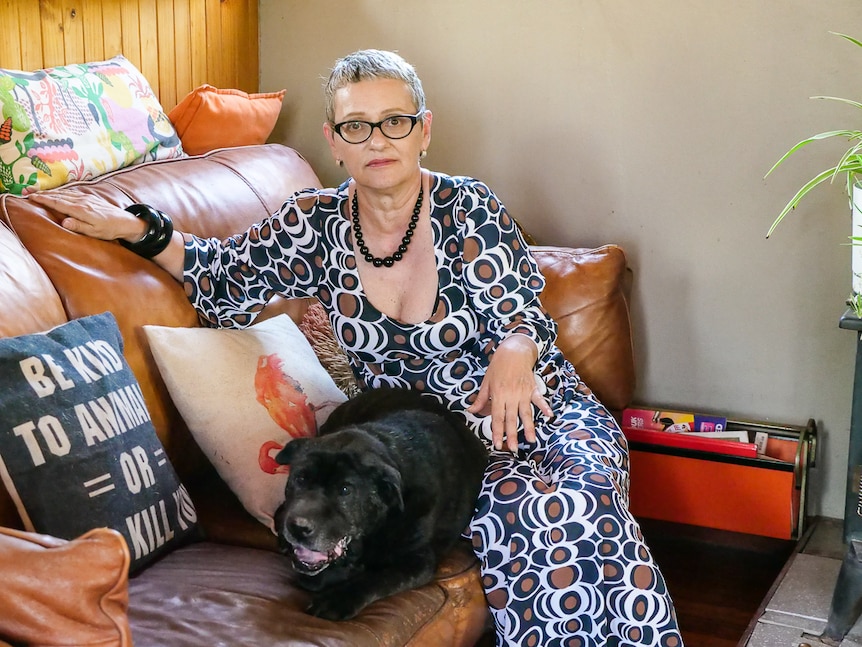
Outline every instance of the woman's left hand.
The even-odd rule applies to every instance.
[[[536,439],[532,405],[536,405],[544,416],[552,417],[552,409],[538,388],[534,375],[534,368],[537,358],[537,347],[533,340],[523,334],[513,334],[499,344],[492,357],[475,400],[466,411],[479,415],[490,407],[492,438],[494,449],[503,450],[504,441],[507,449],[513,453],[517,452],[519,420],[523,425],[526,440],[531,443]]]

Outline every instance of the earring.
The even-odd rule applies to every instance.
[[[423,158],[425,158],[427,154],[427,152],[426,150],[422,150],[420,154],[420,159]]]
[[[340,159],[339,160],[338,158],[337,163],[339,167],[344,167],[344,161]]]

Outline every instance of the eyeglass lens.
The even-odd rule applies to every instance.
[[[418,115],[394,115],[380,122],[374,123],[358,120],[343,122],[336,125],[336,129],[340,136],[349,143],[361,143],[370,138],[374,128],[378,127],[387,138],[394,139],[401,139],[407,137],[412,131],[419,118]]]

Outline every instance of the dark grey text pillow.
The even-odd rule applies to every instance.
[[[28,530],[72,540],[94,527],[108,526],[124,534],[132,556],[132,573],[197,532],[195,507],[176,474],[156,434],[136,378],[124,358],[122,338],[113,315],[106,313],[69,322],[45,333],[0,339],[0,474]]]

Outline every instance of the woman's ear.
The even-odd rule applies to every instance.
[[[333,157],[340,165],[343,162],[337,150],[337,144],[335,139],[337,135],[328,121],[323,123],[323,131]]]
[[[423,143],[422,150],[427,150],[430,144],[431,138],[431,126],[433,118],[432,112],[430,110],[426,110],[423,116],[422,128],[423,130]]]

